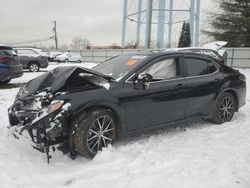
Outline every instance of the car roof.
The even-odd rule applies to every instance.
[[[208,59],[208,58],[210,59],[207,55],[199,54],[192,51],[164,51],[154,52],[142,51],[138,53],[136,53],[136,55],[144,55],[150,57],[155,57],[167,55],[184,55],[193,56],[200,57]],[[131,55],[135,55],[135,54],[131,54]]]
[[[0,44],[0,49],[5,49],[12,50],[13,48],[9,45],[4,44]]]
[[[183,48],[170,48],[165,51],[178,51],[191,50],[189,51],[194,50],[205,50],[216,51],[214,50],[209,48],[199,47],[187,47]]]

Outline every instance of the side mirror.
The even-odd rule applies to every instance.
[[[146,89],[148,86],[148,82],[150,82],[153,78],[151,74],[146,73],[142,73],[138,75],[135,81],[135,89]]]

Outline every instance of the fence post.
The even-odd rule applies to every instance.
[[[233,47],[232,53],[231,66],[232,67],[233,67],[234,55],[234,49]]]
[[[92,62],[94,62],[94,58],[93,49],[91,49]]]
[[[105,61],[108,59],[107,56],[108,49],[105,49]]]

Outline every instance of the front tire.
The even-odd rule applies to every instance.
[[[107,147],[108,145],[113,143],[113,142],[116,137],[117,128],[116,123],[114,116],[110,110],[103,109],[99,109],[88,113],[87,117],[83,120],[82,119],[75,130],[74,143],[74,144],[76,152],[81,154],[90,159],[94,158],[98,151],[102,150],[103,147]]]
[[[222,123],[231,121],[231,120],[233,117],[236,110],[236,102],[234,97],[232,94],[225,92],[227,93],[222,94],[219,98],[216,104],[215,109],[213,113],[213,117],[212,117],[211,121],[217,124],[222,124]]]

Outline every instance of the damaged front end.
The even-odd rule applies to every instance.
[[[76,67],[70,66],[72,67],[59,67],[48,72],[32,80],[20,89],[12,106],[8,110],[9,120],[10,124],[13,128],[15,137],[20,137],[24,132],[28,132],[29,135],[34,144],[33,145],[34,148],[47,154],[48,162],[50,157],[49,153],[50,147],[56,147],[66,153],[71,128],[70,124],[71,106],[69,94],[79,90],[83,91],[95,88],[100,88],[102,83],[108,83],[109,77],[85,68]]]
[[[50,157],[49,152],[50,147],[55,145],[62,146],[67,139],[68,133],[67,127],[63,126],[63,125],[67,124],[69,114],[68,113],[68,108],[71,104],[63,100],[53,100],[54,96],[49,92],[43,91],[43,92],[33,96],[27,97],[21,100],[16,100],[14,104],[8,109],[9,119],[11,123],[16,125],[13,133],[16,138],[23,134],[24,131],[27,131],[33,143],[33,147],[38,150],[47,154],[48,162]]]

